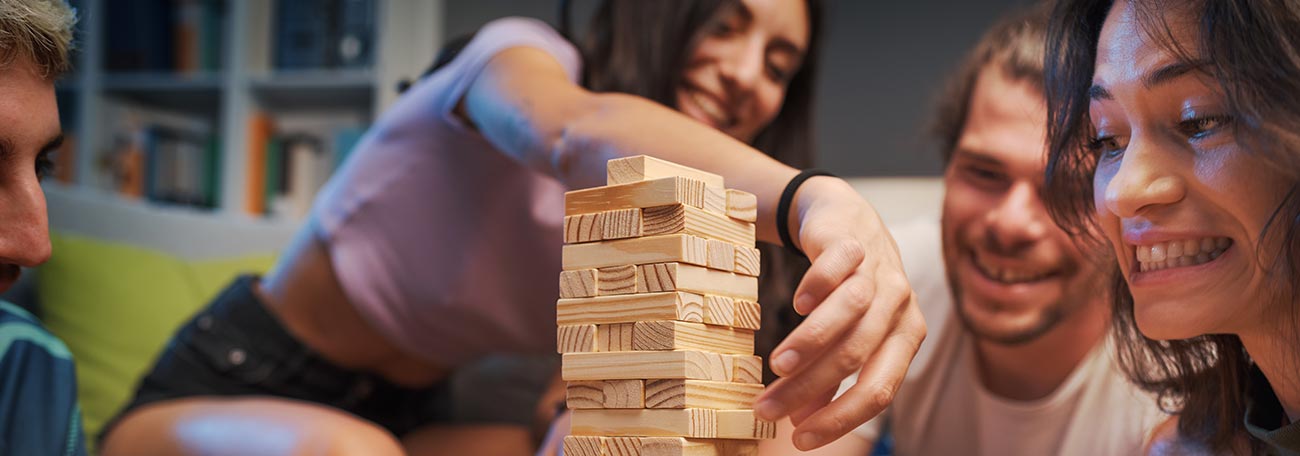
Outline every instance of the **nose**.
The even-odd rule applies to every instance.
[[[1133,217],[1145,210],[1181,200],[1186,194],[1186,183],[1175,173],[1170,172],[1174,164],[1167,161],[1167,154],[1162,153],[1158,145],[1135,137],[1126,149],[1118,169],[1109,176],[1103,174],[1099,176],[1104,180],[1104,202],[1107,209],[1120,217]]]
[[[9,183],[0,182],[0,263],[11,263],[26,267],[34,267],[47,261],[51,254],[45,199],[37,177],[30,175]]]
[[[1028,182],[1018,182],[1013,184],[998,205],[985,215],[985,219],[990,243],[1004,253],[1012,253],[1030,246],[1046,237],[1050,233],[1051,223],[1041,199],[1039,191],[1035,184]]]
[[[754,38],[737,39],[736,46],[723,58],[720,67],[720,74],[724,84],[729,90],[745,93],[753,91],[763,74],[764,60],[763,44],[761,40]]]

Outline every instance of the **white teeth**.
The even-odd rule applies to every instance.
[[[996,281],[1011,284],[1037,281],[1051,274],[1020,270],[1004,269],[992,264],[984,262],[980,257],[976,256],[975,261],[976,266],[988,277]]]
[[[728,117],[721,107],[709,99],[698,92],[692,92],[692,98],[696,105],[718,124],[725,127],[729,122]]]
[[[1205,263],[1214,259],[1221,255],[1232,243],[1231,238],[1221,237],[1206,237],[1208,238],[1173,241],[1149,245],[1134,246],[1135,257],[1139,264],[1138,271],[1144,272],[1176,267],[1193,266]]]

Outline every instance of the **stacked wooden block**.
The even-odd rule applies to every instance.
[[[757,439],[774,437],[774,424],[756,419],[752,410],[754,398],[761,392],[761,359],[754,355],[754,333],[759,327],[761,311],[757,302],[759,254],[755,246],[756,196],[724,187],[723,177],[652,158],[640,156],[609,161],[607,186],[566,193],[565,242],[557,313],[559,353],[563,353],[562,377],[567,383],[567,403],[572,412],[572,433],[563,441],[566,456],[641,455],[737,455],[757,453]]]

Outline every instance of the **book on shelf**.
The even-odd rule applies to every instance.
[[[109,145],[96,160],[101,188],[112,191],[129,198],[208,209],[217,207],[220,189],[220,145],[214,133],[211,119],[196,117],[187,118],[170,112],[159,111],[109,100],[102,105],[101,119],[109,137]]]
[[[218,71],[220,67],[222,32],[225,20],[225,0],[134,0],[132,7],[119,6],[105,8],[108,25],[105,29],[105,68],[112,72],[157,72],[187,74]]]
[[[340,161],[347,157],[364,132],[364,120],[359,115],[339,113],[282,115],[273,120],[267,113],[257,113],[250,121],[250,140],[248,194],[250,203],[245,207],[251,215],[298,220],[307,216],[317,194],[335,171]]]
[[[274,67],[278,69],[313,69],[368,68],[372,65],[375,28],[375,0],[279,0],[275,13],[274,44]]]

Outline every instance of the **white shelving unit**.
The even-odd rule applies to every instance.
[[[119,101],[166,113],[211,119],[211,131],[218,136],[221,147],[220,194],[217,210],[209,213],[210,217],[260,219],[245,213],[249,148],[248,121],[256,112],[346,112],[370,121],[395,101],[398,80],[415,77],[431,62],[443,39],[443,0],[375,0],[375,31],[372,68],[277,71],[272,67],[274,0],[225,0],[220,71],[185,74],[163,73],[118,73],[105,71],[104,32],[115,25],[104,20],[106,8],[127,7],[107,0],[83,0],[79,8],[80,32],[74,73],[59,83],[59,97],[70,97],[76,116],[65,129],[77,139],[75,185],[61,190],[104,193],[106,198],[116,195],[104,189],[111,183],[95,181],[101,177],[97,161],[103,151],[111,147],[112,132],[107,131],[100,114],[107,100]],[[190,209],[127,200],[148,210],[194,212]],[[56,230],[60,221],[51,220]]]

